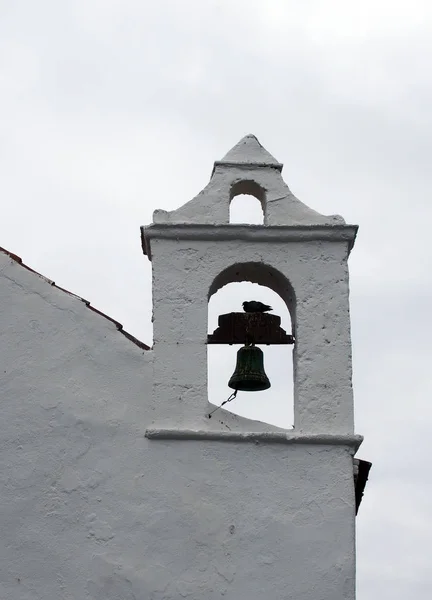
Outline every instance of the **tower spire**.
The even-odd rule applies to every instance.
[[[241,139],[238,143],[229,150],[221,160],[215,162],[215,166],[260,166],[273,167],[281,171],[283,167],[261,144],[255,135],[249,134]]]

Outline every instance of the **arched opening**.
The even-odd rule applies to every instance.
[[[263,225],[265,222],[265,191],[254,181],[245,180],[236,183],[231,187],[230,194],[230,213],[229,220],[230,224],[248,224]]]
[[[289,334],[294,333],[295,315],[295,299],[294,292],[290,284],[278,271],[261,263],[248,263],[240,265],[235,265],[224,271],[214,280],[209,293],[208,320],[208,330],[210,334],[217,328],[219,315],[234,312],[243,312],[242,303],[246,300],[258,300],[273,307],[272,313],[281,317],[281,327]],[[280,345],[260,346],[264,354],[265,371],[271,383],[271,389],[261,392],[239,392],[235,400],[223,408],[235,414],[255,420],[266,422],[285,428],[292,428],[294,423],[293,382],[293,362],[292,357],[293,345]],[[242,345],[208,344],[208,398],[210,403],[219,406],[233,392],[228,386],[228,382],[235,368],[237,352]]]

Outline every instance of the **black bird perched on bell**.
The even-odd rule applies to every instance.
[[[258,301],[245,301],[242,305],[245,312],[247,313],[251,313],[255,312],[260,313],[264,313],[273,310],[271,306],[262,303]]]
[[[261,349],[252,344],[248,344],[239,349],[237,356],[237,361],[235,370],[229,381],[228,386],[237,391],[262,391],[271,387],[270,382],[264,370],[264,356]]]

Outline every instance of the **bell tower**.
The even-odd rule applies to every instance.
[[[233,580],[231,597],[247,597],[255,599],[308,598],[312,600],[353,600],[355,596],[355,548],[354,539],[355,501],[353,457],[363,438],[354,433],[349,297],[348,258],[356,237],[357,226],[346,224],[341,215],[322,216],[295,197],[282,177],[282,165],[251,135],[246,136],[215,164],[208,185],[193,199],[174,211],[155,210],[152,225],[142,227],[142,249],[152,263],[154,341],[152,415],[146,434],[149,444],[190,443],[193,454],[199,446],[218,456],[213,477],[225,481],[218,469],[232,469],[243,474],[227,487],[227,506],[244,499],[245,469],[253,480],[252,507],[248,506],[249,522],[244,522],[241,508],[235,510],[243,537],[235,549],[242,557],[237,564],[240,576]],[[210,419],[207,386],[207,304],[212,295],[226,284],[247,281],[269,287],[284,300],[292,317],[294,348],[294,430],[288,430],[246,419],[221,409],[222,418]],[[254,195],[261,203],[264,215],[264,225],[229,224],[229,210],[231,199],[240,194]],[[225,498],[219,488],[214,514],[220,515]],[[201,597],[211,597],[203,587]],[[205,475],[206,481],[212,477],[210,468]],[[270,496],[263,489],[273,485]],[[251,451],[256,462],[251,466]]]
[[[191,427],[212,428],[207,419],[207,303],[212,294],[225,285],[234,281],[248,281],[268,286],[283,298],[291,314],[296,342],[294,350],[294,428],[303,433],[352,434],[354,430],[349,307],[348,258],[356,236],[357,226],[349,225],[339,215],[323,216],[296,199],[281,176],[282,165],[262,147],[255,136],[248,135],[229,151],[222,160],[215,162],[210,182],[194,199],[175,211],[155,210],[153,224],[142,228],[143,251],[152,262],[153,278],[154,362],[154,405],[155,423],[168,425],[175,421]],[[264,225],[229,224],[229,205],[234,196],[247,193],[258,198],[263,207]]]

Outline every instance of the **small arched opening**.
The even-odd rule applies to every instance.
[[[265,190],[254,181],[250,180],[242,180],[232,185],[230,192],[230,207],[229,224],[246,224],[263,225],[265,222]]]
[[[245,263],[235,265],[225,270],[216,277],[209,291],[208,322],[208,330],[211,335],[218,326],[218,316],[232,312],[243,312],[242,301],[257,300],[273,307],[272,313],[281,318],[281,327],[289,334],[295,335],[295,296],[291,284],[278,270],[261,263]],[[260,345],[264,355],[265,371],[271,383],[271,388],[262,392],[239,392],[235,400],[223,407],[235,414],[255,420],[273,424],[285,428],[292,428],[294,423],[293,386],[293,345]],[[233,391],[227,386],[236,364],[236,356],[241,345],[208,344],[208,398],[210,403],[219,406]]]

